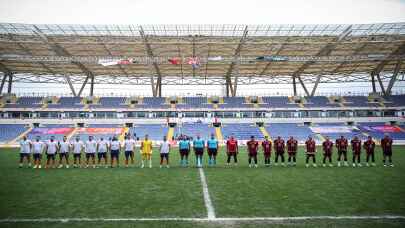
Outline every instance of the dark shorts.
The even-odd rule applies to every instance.
[[[291,156],[295,156],[297,152],[295,151],[288,151],[288,155]]]
[[[86,157],[87,159],[91,158],[95,158],[95,153],[86,153]]]
[[[236,157],[237,155],[237,153],[235,152],[228,152],[227,155],[231,157],[232,156]]]
[[[61,159],[64,157],[67,159],[68,159],[69,155],[68,153],[59,153],[60,160]]]
[[[204,149],[205,148],[194,148],[194,151],[196,155],[203,155]]]
[[[285,153],[284,151],[276,151],[277,156],[278,155],[281,155]]]
[[[32,154],[28,153],[20,153],[20,158],[22,158],[27,157],[25,158],[30,158],[30,155]]]
[[[267,158],[271,157],[271,153],[264,153],[264,157]]]
[[[217,148],[208,148],[208,155],[212,156],[216,156],[217,154]]]
[[[341,154],[347,154],[347,151],[343,150],[339,151],[338,152],[339,156]]]
[[[307,157],[315,157],[315,154],[306,154]]]
[[[330,152],[326,152],[322,155],[324,155],[324,157],[331,157],[332,155],[332,153]]]
[[[257,157],[257,153],[253,153],[249,152],[248,155],[250,157]]]
[[[125,151],[125,158],[127,159],[131,156],[133,156],[133,151]]]
[[[392,150],[387,150],[389,151],[383,151],[383,155],[388,156],[392,156]]]
[[[101,152],[103,153],[99,153],[97,154],[98,158],[99,159],[103,158],[106,159],[107,157],[107,153],[105,152]]]
[[[34,159],[37,160],[42,158],[42,154],[40,154],[34,153],[33,156]]]
[[[189,150],[187,149],[180,149],[180,155],[188,155],[189,154]]]
[[[111,159],[114,158],[118,159],[119,157],[119,150],[111,150]]]
[[[47,159],[50,160],[50,159],[55,160],[55,154],[47,154]]]
[[[160,157],[163,158],[164,158],[168,159],[169,155],[168,153],[160,153]]]
[[[76,158],[81,158],[81,153],[74,153],[73,156],[76,160]]]

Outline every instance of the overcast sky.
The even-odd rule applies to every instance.
[[[0,22],[33,23],[85,24],[225,24],[317,24],[322,23],[326,24],[357,23],[405,22],[405,0],[285,0],[250,0],[246,1],[226,0],[202,0],[198,1],[186,0],[117,0],[68,0],[64,1],[50,0],[0,0]]]

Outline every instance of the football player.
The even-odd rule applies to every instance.
[[[310,135],[305,143],[306,147],[306,167],[309,167],[309,159],[312,158],[313,163],[313,167],[317,167],[316,162],[316,144],[315,139],[314,141]]]
[[[256,141],[254,136],[252,134],[250,141],[247,142],[248,154],[248,159],[250,169],[252,166],[252,158],[254,161],[254,167],[256,168],[258,167],[257,162],[257,154],[259,143]]]
[[[383,139],[381,141],[381,145],[383,153],[383,162],[384,166],[387,166],[386,161],[388,156],[389,161],[389,165],[392,167],[394,167],[392,160],[392,149],[393,141],[391,137],[387,134],[385,134]]]
[[[360,167],[362,166],[360,162],[360,157],[362,144],[360,139],[356,136],[351,140],[351,145],[353,156],[352,160],[353,164],[353,167],[356,167],[356,159],[357,161],[357,166]]]

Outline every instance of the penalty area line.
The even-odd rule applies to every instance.
[[[62,223],[75,222],[127,222],[158,221],[176,221],[207,222],[246,221],[271,221],[275,222],[292,221],[324,220],[405,220],[405,216],[397,215],[371,215],[369,216],[307,216],[285,217],[230,217],[218,218],[220,217],[212,218],[175,218],[166,217],[146,218],[38,218],[34,219],[14,218],[0,219],[0,223],[37,223],[58,222]]]

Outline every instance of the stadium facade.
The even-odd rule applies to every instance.
[[[158,139],[163,135],[214,133],[220,140],[236,132],[241,140],[253,134],[258,137],[297,134],[300,140],[309,135],[317,135],[320,141],[327,134],[372,135],[379,138],[386,131],[398,136],[398,140],[404,140],[405,95],[395,93],[395,86],[404,81],[405,57],[405,23],[334,25],[60,25],[8,24],[2,23],[0,29],[1,113],[2,143],[14,143],[20,136],[43,132],[35,128],[70,128],[66,132],[71,136],[80,133],[89,134],[98,130],[82,130],[94,124],[103,124],[93,128],[122,128],[126,132],[148,132]],[[20,96],[14,93],[13,88],[20,83],[47,84],[51,88],[64,83],[70,95],[52,96],[35,94]],[[317,91],[319,84],[338,83],[348,88],[353,83],[365,83],[370,86],[370,94],[360,96],[335,94],[322,97]],[[205,93],[198,96],[164,96],[164,86],[173,86],[180,91],[182,87],[224,87],[223,95]],[[253,91],[258,84],[270,90],[289,85],[291,93],[287,96],[257,96]],[[151,96],[118,96],[120,85],[149,88]],[[97,96],[96,85],[114,86],[119,90],[114,95]],[[249,86],[253,87],[251,95],[241,97],[239,89],[249,90]],[[337,132],[321,130],[323,124]],[[105,130],[108,134],[117,131]]]

